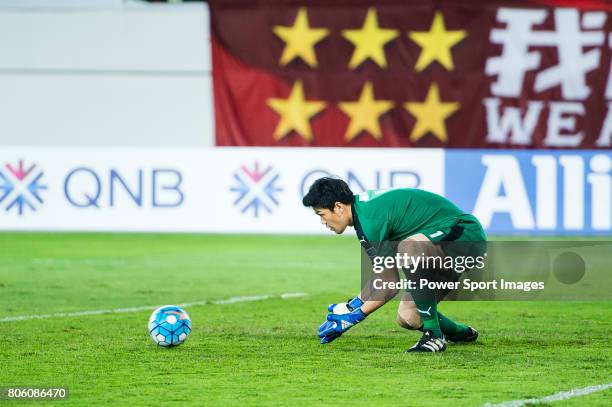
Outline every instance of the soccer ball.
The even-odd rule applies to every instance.
[[[148,332],[153,341],[158,345],[165,347],[177,346],[183,343],[191,332],[191,320],[189,316],[184,310],[179,307],[171,305],[167,305],[158,308],[152,313],[148,323]]]

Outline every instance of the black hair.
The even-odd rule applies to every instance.
[[[355,200],[355,198],[347,183],[340,178],[324,177],[316,180],[311,186],[308,192],[303,198],[302,202],[305,207],[333,209],[336,202],[340,202],[346,204],[352,204]]]

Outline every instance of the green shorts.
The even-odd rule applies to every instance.
[[[439,245],[446,257],[453,257],[453,264],[465,264],[465,258],[470,257],[475,259],[486,254],[486,236],[481,225],[476,218],[471,215],[464,215],[459,218],[450,219],[434,226],[420,231],[435,245]],[[437,282],[458,282],[464,272],[470,271],[464,266],[460,267],[456,266],[452,268],[418,270],[415,274],[406,277],[418,281],[422,278]],[[410,291],[413,296],[431,299],[435,298],[438,303],[453,290],[447,289],[437,289],[435,290]],[[464,258],[456,260],[459,256]]]
[[[471,215],[464,215],[461,217],[448,220],[432,227],[421,231],[432,243],[439,245],[447,256],[455,257],[460,256],[470,256],[475,258],[479,256],[483,256],[486,252],[486,236],[481,225],[475,217]]]

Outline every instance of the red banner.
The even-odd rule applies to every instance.
[[[264,1],[211,1],[213,72],[217,146],[434,147],[465,148],[584,148],[610,149],[612,142],[612,13],[607,3],[591,0],[576,8],[552,6],[554,0],[528,1],[340,1]],[[556,0],[558,4],[569,5],[577,1]]]

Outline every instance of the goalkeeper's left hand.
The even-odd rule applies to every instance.
[[[332,304],[327,308],[330,312],[327,316],[327,320],[320,326],[318,333],[319,338],[321,338],[320,343],[325,344],[331,342],[340,336],[352,327],[365,319],[367,315],[360,308],[363,303],[357,296],[346,304],[347,308],[350,312],[342,314],[337,314],[333,312],[334,308],[336,304]]]

